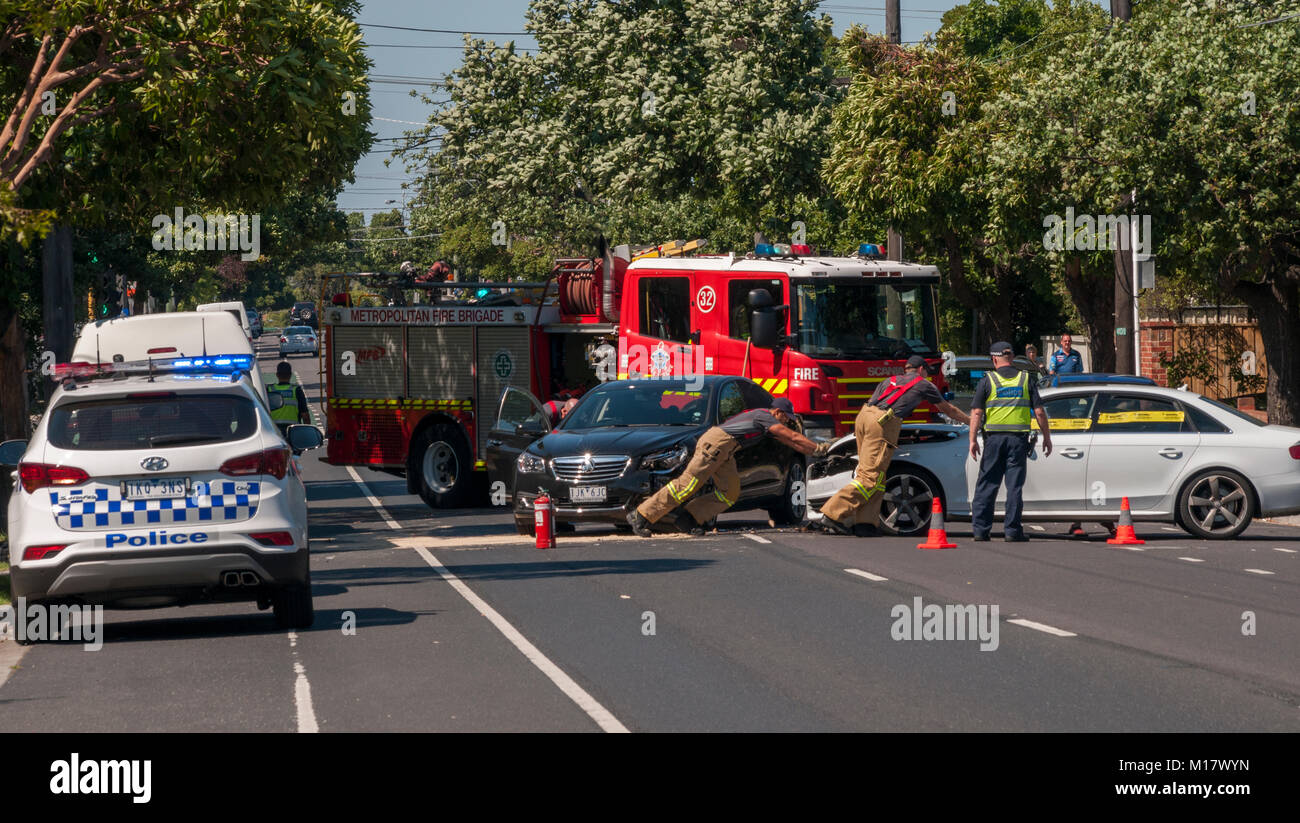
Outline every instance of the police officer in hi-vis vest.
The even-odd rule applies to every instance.
[[[712,427],[701,436],[691,459],[681,474],[667,483],[626,517],[638,536],[651,537],[650,526],[684,504],[686,510],[678,514],[674,524],[693,535],[703,534],[706,523],[736,503],[742,486],[733,453],[747,440],[769,436],[805,455],[823,456],[829,451],[830,443],[816,444],[791,427],[794,421],[793,403],[787,398],[773,399],[771,409],[751,409],[732,416],[720,425]],[[714,481],[715,489],[711,494],[696,496],[709,480]]]
[[[310,423],[310,416],[305,395],[300,385],[292,384],[293,374],[291,365],[286,361],[281,361],[276,368],[277,382],[268,386],[268,393],[281,395],[284,404],[271,412],[271,417],[283,434],[289,425],[297,423]]]
[[[1043,442],[1044,458],[1052,453],[1050,427],[1035,385],[1029,374],[1012,365],[1013,351],[1010,343],[996,342],[990,350],[995,370],[986,373],[976,388],[971,412],[970,453],[973,459],[981,460],[977,434],[983,428],[985,445],[972,502],[972,525],[975,542],[989,541],[997,493],[1005,476],[1007,490],[1003,526],[1004,539],[1009,542],[1026,542],[1021,523],[1022,495],[1031,443],[1031,420],[1037,419]]]
[[[861,408],[855,422],[855,434],[859,458],[853,480],[841,489],[822,506],[819,518],[812,518],[808,528],[843,535],[852,534],[854,525],[864,524],[874,528],[879,527],[881,504],[885,488],[885,475],[897,444],[902,421],[922,402],[929,402],[950,418],[967,424],[970,417],[943,399],[936,386],[925,378],[926,360],[915,354],[907,361],[903,373],[879,384],[872,396]]]

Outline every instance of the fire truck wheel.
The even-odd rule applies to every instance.
[[[807,494],[804,465],[802,460],[793,460],[788,468],[782,494],[778,505],[768,509],[769,516],[776,525],[786,526],[799,524],[804,520],[807,510]]]
[[[422,430],[412,441],[411,455],[421,498],[432,508],[453,508],[468,505],[472,495],[473,481],[472,461],[466,440],[459,427],[449,424],[437,424]]]

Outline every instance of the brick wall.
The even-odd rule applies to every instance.
[[[1163,387],[1167,385],[1166,369],[1160,365],[1160,356],[1162,352],[1171,357],[1174,352],[1174,340],[1173,329],[1176,324],[1171,322],[1144,321],[1141,327],[1139,342],[1140,369],[1142,375],[1150,377]]]

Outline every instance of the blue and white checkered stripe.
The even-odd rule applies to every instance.
[[[238,485],[246,488],[242,493],[236,493],[236,481],[219,481],[209,484],[210,494],[168,499],[122,500],[116,489],[100,488],[94,490],[95,500],[82,499],[75,502],[59,502],[60,492],[50,491],[50,500],[58,527],[71,530],[110,528],[133,526],[213,523],[241,521],[251,518],[257,510],[260,488],[259,481],[239,481]]]

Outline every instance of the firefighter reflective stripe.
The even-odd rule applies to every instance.
[[[788,388],[788,380],[779,378],[767,378],[754,381],[771,394],[777,396],[785,394]]]
[[[268,384],[268,393],[279,394],[283,400],[283,405],[271,411],[271,416],[274,421],[283,421],[295,423],[299,420],[299,412],[295,389],[292,384],[283,383]]]
[[[735,501],[732,501],[728,498],[720,491],[715,489],[714,494],[717,499],[729,507],[733,505]]]
[[[472,400],[465,400],[383,399],[361,398],[329,398],[329,404],[330,408],[443,408],[463,410],[469,410],[472,406]]]
[[[859,481],[855,478],[851,482],[857,491],[861,494],[864,499],[869,501],[875,492],[882,492],[886,489],[883,471],[878,478],[875,486],[869,487]]]
[[[1020,372],[1016,379],[1004,379],[995,371],[989,371],[990,389],[986,402],[984,430],[990,432],[1029,432],[1032,416],[1031,399],[1027,372]]]
[[[676,501],[680,504],[689,498],[698,484],[698,478],[692,477],[684,488],[678,489],[676,485],[676,481],[669,481],[668,486],[669,492]]]

